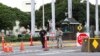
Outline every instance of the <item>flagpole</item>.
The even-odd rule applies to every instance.
[[[68,0],[68,18],[72,18],[72,0]]]
[[[31,0],[31,31],[32,37],[35,33],[35,0]]]
[[[43,29],[45,29],[45,19],[44,12],[44,0],[42,0],[43,4],[42,9],[43,7],[42,12],[43,10]]]
[[[52,32],[55,33],[55,0],[52,0],[52,5],[51,3],[52,11]]]
[[[95,22],[96,26],[96,30],[95,35],[98,36],[99,34],[99,24],[98,13],[98,0],[96,0],[96,4],[95,7],[96,5],[95,10],[95,20],[96,24]]]
[[[89,4],[89,0],[87,0],[87,13],[86,11],[87,15],[87,25],[86,23],[87,29],[88,34],[89,32],[90,23],[89,20],[90,15],[89,12],[90,14]]]

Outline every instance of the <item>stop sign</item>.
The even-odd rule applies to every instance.
[[[84,38],[88,38],[89,36],[89,34],[87,33],[77,33],[77,46],[81,46]]]

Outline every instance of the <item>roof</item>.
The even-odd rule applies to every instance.
[[[65,20],[61,23],[64,24],[69,24],[67,23],[72,24],[81,24],[73,18],[65,18]]]

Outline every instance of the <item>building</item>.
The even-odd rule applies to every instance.
[[[76,39],[77,27],[80,23],[73,18],[65,18],[65,19],[62,23],[61,28],[62,26],[62,31],[64,32],[63,37],[64,40],[71,39]]]

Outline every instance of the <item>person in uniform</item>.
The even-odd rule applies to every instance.
[[[56,35],[57,42],[57,46],[58,48],[62,47],[63,41],[62,43],[62,38],[63,32],[59,29],[61,28],[57,28]]]
[[[45,48],[45,43],[44,45],[45,41],[45,36],[47,32],[43,29],[42,29],[39,34],[40,34],[40,39],[42,44],[42,48]]]

